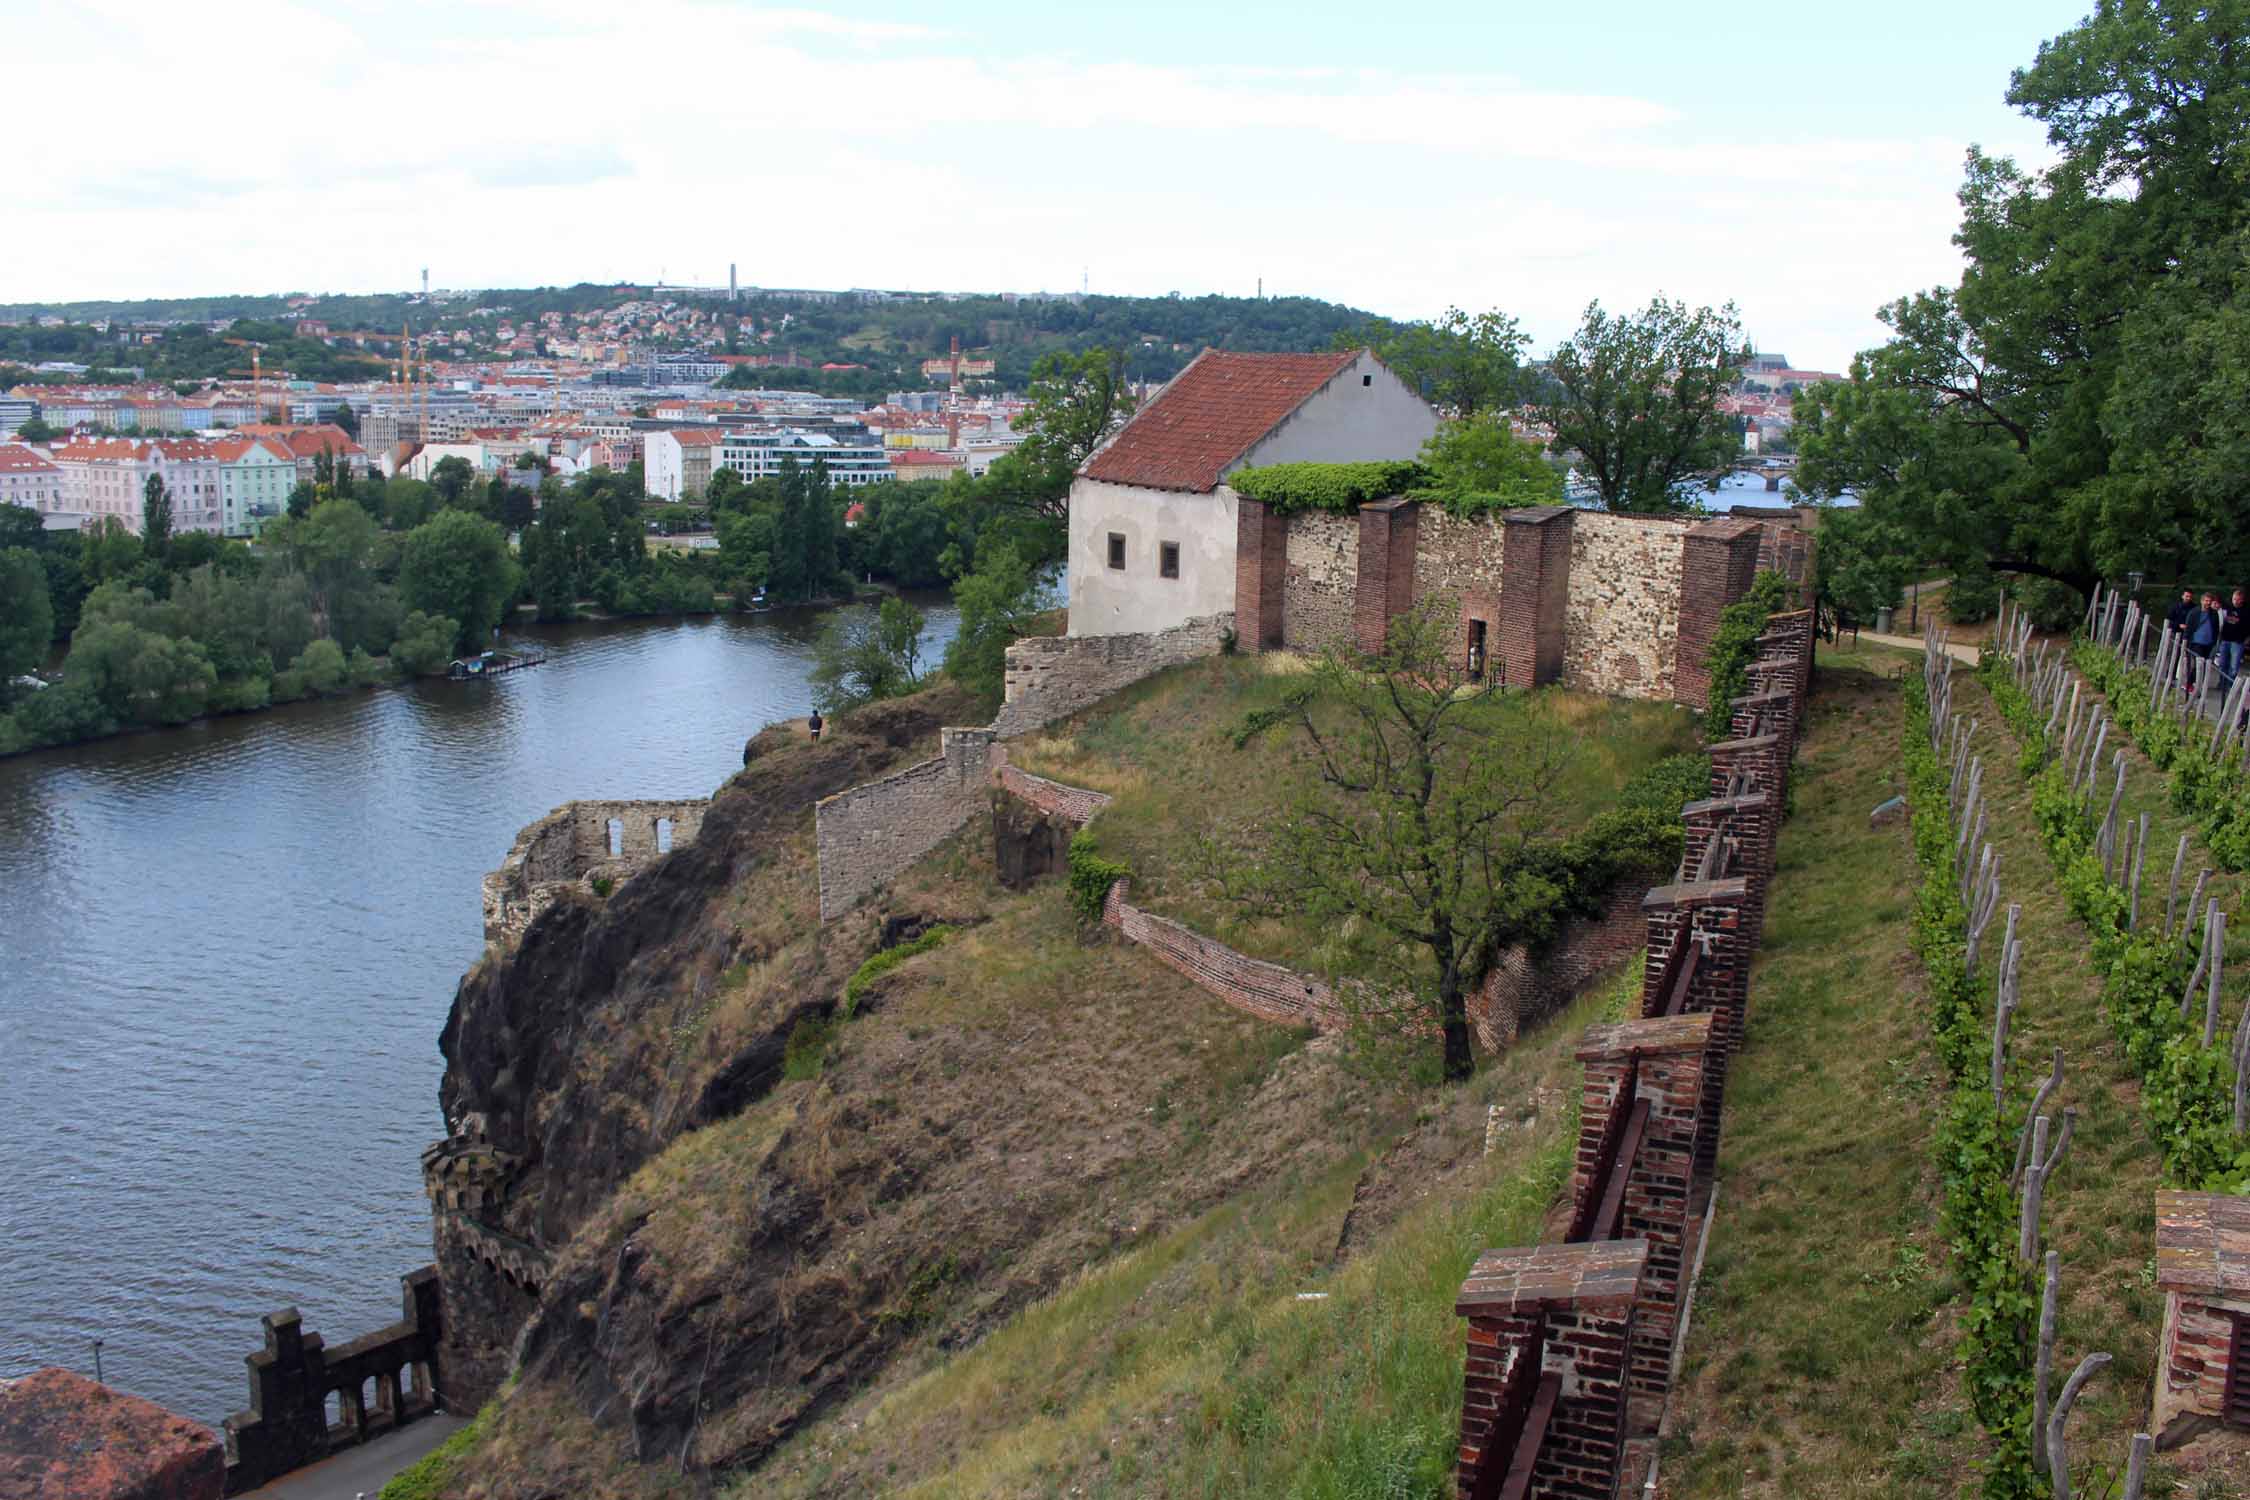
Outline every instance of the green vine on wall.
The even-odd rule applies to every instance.
[[[1072,838],[1067,854],[1069,899],[1081,919],[1092,924],[1102,921],[1108,890],[1118,881],[1131,875],[1130,868],[1121,862],[1104,858],[1091,831],[1083,829]]]
[[[1754,659],[1758,637],[1764,633],[1769,616],[1789,606],[1795,588],[1783,574],[1770,570],[1758,574],[1746,596],[1723,609],[1706,657],[1710,684],[1705,721],[1706,734],[1715,741],[1731,738],[1732,700],[1749,693],[1749,664]]]

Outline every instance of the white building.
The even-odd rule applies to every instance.
[[[221,531],[221,460],[215,445],[192,439],[143,440],[103,438],[79,440],[55,446],[51,457],[63,473],[65,509],[85,515],[89,521],[113,516],[136,534],[142,529],[145,483],[152,474],[161,478],[172,503],[174,531]]]
[[[700,500],[711,475],[721,463],[718,453],[725,436],[718,428],[680,428],[648,430],[644,440],[644,490],[649,496],[670,502]]]
[[[256,536],[265,524],[284,513],[298,478],[298,464],[286,445],[276,438],[223,438],[211,444],[220,458],[220,529],[223,536],[245,538]]]
[[[1236,596],[1237,495],[1223,480],[1240,469],[1287,462],[1355,462],[1414,459],[1438,427],[1435,412],[1367,350],[1319,354],[1265,354],[1204,351],[1090,458],[1073,481],[1070,497],[1070,634],[1080,636],[1149,632],[1233,610]]]
[[[0,503],[25,507],[45,516],[65,513],[63,471],[52,460],[25,444],[0,444]]]
[[[888,453],[879,439],[862,429],[855,435],[787,428],[766,430],[740,429],[727,431],[720,445],[717,466],[734,469],[747,482],[766,477],[779,477],[783,462],[793,459],[800,468],[809,468],[817,461],[825,464],[832,484],[853,487],[887,481],[895,477]]]

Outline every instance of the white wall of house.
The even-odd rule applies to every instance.
[[[647,433],[644,448],[644,487],[647,495],[669,501],[677,501],[681,498],[685,479],[685,464],[682,446],[670,432],[655,430]]]
[[[1372,355],[1363,351],[1353,362],[1245,454],[1243,461],[1227,470],[1287,462],[1357,462],[1415,458],[1439,425],[1434,411]]]
[[[1234,609],[1237,509],[1235,492],[1223,485],[1215,492],[1166,491],[1079,478],[1074,481],[1070,497],[1070,574],[1069,635],[1081,636],[1150,632]],[[1161,577],[1161,543],[1176,542],[1180,549],[1180,578]],[[1124,568],[1110,568],[1108,540],[1112,532],[1124,538]]]

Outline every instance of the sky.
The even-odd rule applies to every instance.
[[[1891,297],[1958,278],[1955,193],[1970,143],[2039,163],[2043,132],[2004,103],[2009,72],[2084,14],[2090,0],[1893,0],[1869,5],[1680,6],[1672,0],[1107,3],[763,5],[717,0],[235,0],[203,7],[166,0],[0,0],[1,73],[16,121],[10,212],[0,224],[0,302],[412,288],[512,286],[619,280],[724,284],[731,261],[745,285],[940,289],[1315,295],[1403,318],[1495,306],[1519,318],[1541,352],[1569,331],[1588,302],[1637,307],[1655,295],[1737,305],[1758,348],[1834,370],[1882,336],[1873,311]]]

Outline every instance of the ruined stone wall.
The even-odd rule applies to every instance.
[[[1570,570],[1567,583],[1563,682],[1572,689],[1622,697],[1668,699],[1674,694],[1686,524],[1662,518],[1579,511],[1572,518]]]
[[[1111,888],[1104,905],[1104,923],[1129,940],[1147,948],[1155,958],[1226,1003],[1268,1021],[1333,1030],[1343,1025],[1347,1015],[1334,990],[1322,981],[1280,965],[1248,957],[1177,922],[1130,905],[1128,881],[1120,880]]]
[[[621,882],[657,858],[666,844],[675,849],[691,842],[699,831],[709,799],[683,800],[573,801],[522,829],[500,867],[484,876],[481,888],[486,941],[511,942],[565,890],[590,882],[597,874]]]
[[[1013,738],[1071,714],[1161,670],[1220,652],[1235,623],[1232,612],[1191,620],[1168,630],[1146,634],[1025,638],[1007,648],[1003,705],[991,728],[1001,739]]]
[[[1113,800],[1109,795],[1088,789],[1074,787],[1026,772],[1008,762],[1005,747],[996,747],[993,753],[994,768],[993,780],[999,788],[1023,801],[1041,813],[1062,817],[1082,826],[1101,808]]]
[[[1483,1046],[1495,1053],[1506,1049],[1524,1033],[1556,1014],[1586,988],[1641,951],[1646,937],[1642,903],[1649,885],[1663,874],[1644,870],[1620,878],[1597,916],[1571,919],[1543,951],[1536,953],[1520,944],[1505,951],[1469,1003],[1469,1016]]]
[[[834,920],[963,826],[985,803],[993,735],[991,729],[943,728],[940,755],[884,777],[827,797],[816,804],[816,841],[822,921]],[[1084,638],[1089,645],[1112,638]]]
[[[1284,648],[1315,653],[1352,640],[1360,555],[1360,519],[1356,513],[1346,516],[1316,511],[1292,515],[1287,519],[1283,636]]]

